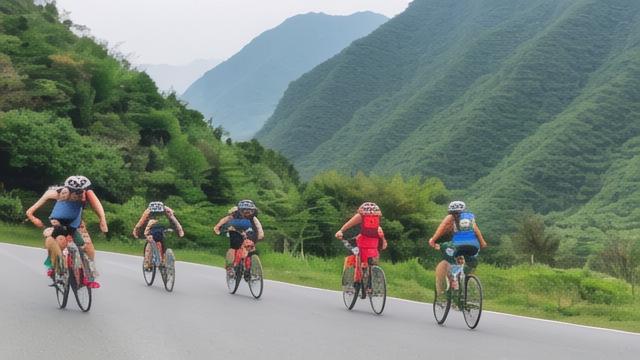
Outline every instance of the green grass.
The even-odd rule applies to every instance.
[[[640,298],[632,296],[630,286],[625,282],[594,272],[578,269],[562,270],[541,266],[520,265],[506,270],[487,265],[481,265],[476,272],[482,280],[485,294],[485,309],[489,310],[585,325],[640,332]],[[343,258],[324,259],[315,257],[302,258],[263,250],[261,256],[267,278],[290,283],[335,290],[340,290],[340,276]],[[396,264],[382,263],[387,277],[389,296],[418,301],[429,302],[433,295],[433,271],[424,269],[416,259]],[[0,224],[0,242],[38,247],[42,246],[40,231],[31,227]],[[175,249],[178,260],[221,267],[224,262],[223,256],[210,251],[190,249]],[[141,254],[142,242],[138,240],[109,242],[96,235],[95,244],[98,250],[137,255]]]

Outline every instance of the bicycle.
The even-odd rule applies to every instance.
[[[348,310],[352,310],[359,296],[364,300],[368,297],[372,310],[378,315],[382,314],[386,303],[386,278],[383,269],[379,266],[374,264],[372,258],[368,258],[366,263],[362,263],[359,254],[359,248],[351,245],[350,241],[354,241],[355,237],[351,239],[342,241],[351,254],[345,260],[345,264],[342,277],[343,301]]]
[[[53,287],[55,288],[57,301],[60,309],[66,308],[70,291],[72,290],[78,306],[84,312],[88,312],[92,304],[92,289],[84,284],[90,277],[91,265],[86,255],[71,239],[68,244],[57,261],[56,267],[53,277]]]
[[[225,231],[228,237],[230,232],[234,232],[242,236],[243,242],[242,246],[234,252],[234,259],[232,269],[226,271],[226,281],[230,295],[236,293],[242,278],[248,283],[249,289],[253,297],[257,299],[261,297],[263,290],[263,272],[261,262],[259,257],[255,252],[255,245],[247,237],[246,232],[242,231],[243,232],[227,229]]]
[[[173,291],[175,280],[175,257],[171,248],[167,248],[165,251],[165,259],[163,260],[157,245],[157,242],[151,238],[146,241],[143,252],[143,263],[142,267],[144,280],[147,286],[151,286],[155,279],[157,269],[160,269],[160,274],[164,284],[165,290],[169,292]],[[147,255],[147,251],[151,252],[151,257],[149,267],[145,267],[144,257]],[[162,231],[165,236],[168,234],[173,232],[173,229],[166,229],[162,228]],[[147,247],[151,247],[151,249],[147,250]]]
[[[462,311],[465,322],[470,329],[475,329],[479,322],[482,311],[483,295],[482,286],[479,278],[473,274],[465,274],[464,268],[465,264],[464,256],[455,257],[456,264],[451,264],[448,276],[446,276],[446,289],[443,293],[439,294],[436,286],[433,308],[434,317],[439,325],[443,325],[446,320],[452,305],[457,309]],[[454,289],[450,279],[456,279],[458,286]]]

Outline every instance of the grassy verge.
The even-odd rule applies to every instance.
[[[544,266],[520,266],[509,269],[501,269],[482,264],[476,272],[482,280],[485,293],[485,309],[490,310],[586,325],[640,332],[640,298],[632,296],[629,285],[619,280],[589,271],[578,269],[564,270],[554,269]],[[300,258],[285,254],[263,251],[261,257],[268,278],[291,283],[335,290],[339,290],[342,259],[323,259],[314,257]],[[426,270],[415,260],[396,264],[382,263],[387,276],[389,295],[396,297],[419,301],[431,301],[433,294],[433,271]],[[13,226],[0,223],[0,242],[42,247],[41,231],[24,226]],[[217,266],[223,266],[223,256],[204,250],[176,249],[177,258],[184,261]],[[98,239],[94,242],[99,250],[137,255],[141,254],[142,242],[137,240],[127,241],[109,241]]]

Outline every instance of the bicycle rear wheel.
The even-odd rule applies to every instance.
[[[79,270],[79,276],[80,282],[79,285],[74,274],[70,276],[70,286],[73,290],[77,303],[79,307],[83,312],[87,312],[90,310],[92,302],[92,293],[91,288],[84,285],[83,286],[84,272],[81,267]]]
[[[70,287],[69,284],[69,274],[68,270],[64,266],[64,258],[62,255],[58,257],[57,268],[54,274],[54,285],[56,292],[57,301],[60,309],[64,309],[67,305]]]
[[[168,292],[172,292],[174,286],[175,280],[175,257],[171,249],[167,249],[165,253],[165,263],[164,267],[163,276],[162,276],[165,288]]]
[[[483,295],[482,288],[480,281],[475,275],[467,275],[465,281],[463,308],[462,310],[465,321],[470,330],[476,328],[479,322],[481,316],[482,310]]]
[[[452,290],[450,287],[448,278],[444,280],[446,280],[446,286],[442,289],[447,289],[438,294],[437,285],[434,291],[435,295],[433,305],[433,310],[434,316],[438,324],[442,326],[446,320],[451,307]]]
[[[351,266],[344,269],[342,277],[342,281],[343,299],[345,305],[349,310],[353,309],[358,297],[358,291],[359,287],[354,283],[354,274],[355,268]]]
[[[375,313],[379,315],[383,312],[386,302],[386,278],[384,272],[381,267],[377,266],[373,266],[371,269],[371,278],[370,282],[371,286],[371,291],[369,295],[369,298],[372,309]]]
[[[258,255],[252,255],[251,258],[250,277],[248,282],[250,291],[254,298],[258,299],[262,295],[263,289],[263,272],[261,262]]]
[[[143,275],[145,282],[147,286],[151,286],[154,281],[156,273],[156,266],[153,261],[153,249],[151,248],[152,244],[150,242],[146,242],[144,247],[143,256],[143,262],[142,267]],[[147,247],[149,247],[148,251],[150,252],[150,267],[145,269],[144,260],[144,256],[147,251]]]

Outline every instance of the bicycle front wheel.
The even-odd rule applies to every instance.
[[[87,312],[90,310],[92,302],[92,292],[90,287],[83,285],[84,273],[83,269],[80,269],[80,274],[79,276],[80,282],[79,284],[74,275],[70,276],[70,286],[73,290],[77,303],[79,307],[83,312]]]
[[[234,267],[230,270],[227,269],[226,274],[226,280],[228,288],[230,294],[235,294],[239,286],[241,277],[242,275],[242,266],[241,264],[239,265]]]
[[[371,286],[371,290],[369,294],[369,298],[372,309],[376,314],[381,315],[385,307],[386,301],[386,278],[384,272],[381,267],[377,266],[373,266],[371,269],[371,278],[370,282]]]
[[[248,282],[250,291],[254,298],[258,299],[262,295],[263,289],[263,272],[261,262],[258,255],[252,255],[251,258],[250,277]]]
[[[57,263],[57,268],[54,274],[54,285],[56,292],[57,301],[60,309],[64,309],[67,305],[70,287],[69,286],[69,274],[68,270],[64,266],[64,257],[59,255]]]
[[[165,262],[163,274],[163,280],[165,289],[169,292],[172,292],[174,286],[175,280],[175,257],[171,249],[167,249],[165,253]]]
[[[153,262],[153,249],[151,248],[152,244],[146,241],[144,248],[143,255],[143,262],[142,267],[143,275],[145,282],[147,286],[151,286],[154,281],[156,273],[156,266]],[[149,266],[148,268],[145,267],[144,260],[145,255],[147,251],[150,253]]]
[[[450,287],[448,278],[446,281],[441,292],[439,294],[437,286],[434,291],[435,295],[433,305],[433,311],[437,324],[442,325],[446,320],[451,307],[452,290]]]
[[[345,305],[350,311],[354,306],[357,300],[359,287],[354,283],[354,277],[355,267],[348,267],[343,271],[342,280],[343,300]]]
[[[475,275],[467,275],[465,281],[463,308],[462,310],[464,318],[467,325],[470,329],[476,328],[480,319],[482,311],[483,293],[480,281]]]

